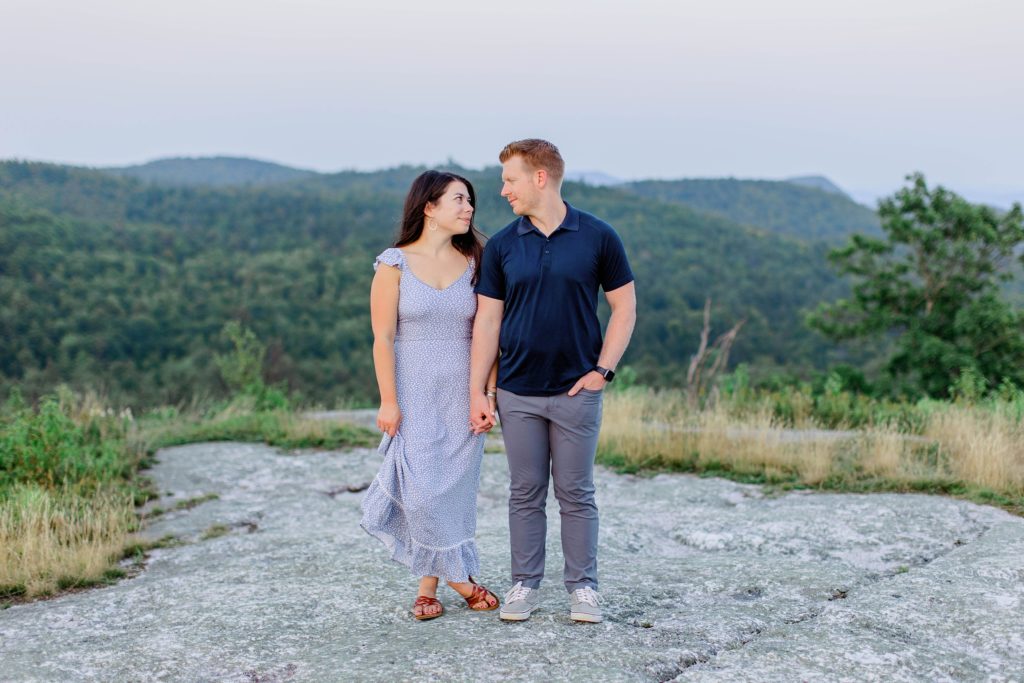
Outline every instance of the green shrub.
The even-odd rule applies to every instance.
[[[128,418],[105,413],[91,414],[84,409],[77,422],[70,414],[72,407],[65,398],[64,403],[56,396],[43,397],[37,410],[26,406],[17,398],[12,398],[5,406],[0,424],[0,490],[21,483],[32,483],[51,488],[66,485],[92,486],[130,478],[133,473],[133,463],[124,450]]]

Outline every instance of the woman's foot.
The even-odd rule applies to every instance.
[[[436,598],[436,591],[438,583],[437,577],[422,577],[420,583],[416,601],[413,606],[413,614],[416,619],[421,620],[432,619],[443,615],[443,606]]]
[[[412,609],[415,620],[427,620],[436,618],[444,614],[443,605],[435,598],[427,596],[418,596],[415,601]]]
[[[500,601],[495,594],[484,587],[476,583],[470,575],[468,582],[448,582],[448,585],[460,594],[459,595],[465,599],[470,609],[478,611],[489,611],[495,609],[500,605]]]

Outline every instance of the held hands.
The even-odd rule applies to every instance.
[[[382,403],[378,411],[376,423],[378,429],[392,437],[394,437],[401,421],[402,415],[397,403]]]
[[[478,435],[489,431],[496,423],[495,410],[496,412],[496,404],[494,399],[486,396],[483,391],[471,393],[470,402],[470,421],[472,433]]]
[[[587,389],[593,391],[601,391],[608,383],[601,374],[595,371],[590,371],[579,379],[573,387],[568,391],[568,396],[573,397],[582,389]]]

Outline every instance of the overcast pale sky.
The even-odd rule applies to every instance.
[[[820,172],[860,197],[891,192],[914,169],[973,198],[996,201],[1024,200],[1024,42],[1020,39],[1024,5],[1020,0],[741,0],[661,1],[453,0],[349,3],[345,0],[163,0],[0,0],[0,156],[94,165],[121,165],[174,155],[245,155],[318,170],[373,169],[404,163],[438,163],[450,157],[471,168],[496,163],[496,152],[510,139],[539,136],[559,144],[570,170],[599,170],[622,178],[718,176],[773,178]]]

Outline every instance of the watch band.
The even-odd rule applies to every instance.
[[[606,382],[612,382],[615,376],[615,371],[599,366],[595,366],[594,370],[603,376]]]

